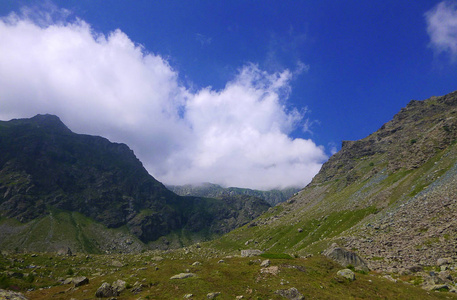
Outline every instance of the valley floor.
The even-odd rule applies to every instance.
[[[377,273],[355,272],[355,280],[349,280],[337,275],[338,271],[344,268],[323,256],[318,255],[306,258],[295,258],[284,255],[267,254],[251,257],[231,256],[203,246],[194,246],[189,248],[166,252],[145,252],[141,254],[130,254],[90,255],[80,254],[69,256],[50,253],[5,253],[0,256],[0,289],[21,291],[27,299],[97,299],[96,292],[104,282],[122,291],[117,295],[104,296],[119,299],[213,299],[457,299],[457,294],[444,291],[426,291],[419,287],[420,279],[413,276],[394,279]],[[176,275],[182,279],[171,279]]]

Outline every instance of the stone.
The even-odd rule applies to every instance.
[[[423,271],[423,267],[418,265],[416,265],[409,268],[409,270],[410,272],[415,273]]]
[[[97,290],[95,294],[96,297],[100,298],[113,297],[118,296],[118,294],[116,290],[108,283],[104,282]]]
[[[222,293],[218,292],[210,292],[212,293],[208,293],[207,296],[208,299],[214,299]]]
[[[156,257],[152,257],[151,260],[154,261],[160,261],[164,260],[164,258],[159,256],[154,256]]]
[[[269,259],[262,261],[262,264],[261,262],[260,267],[266,267],[270,266],[270,262],[271,263]]]
[[[63,248],[62,248],[57,251],[57,255],[62,256],[71,256],[73,255],[71,249],[69,247],[65,247]]]
[[[453,279],[449,271],[440,271],[438,274],[438,276],[441,280],[446,281],[452,281]]]
[[[452,259],[450,258],[439,258],[437,261],[437,265],[441,267],[441,266],[446,265],[448,265],[452,263]]]
[[[0,289],[0,299],[15,300],[29,300],[24,295],[18,292],[15,292],[7,290]]]
[[[245,250],[241,250],[241,256],[244,257],[248,257],[257,256],[263,254],[263,251],[256,249],[247,249]]]
[[[183,279],[191,277],[193,277],[196,275],[193,273],[182,273],[175,275],[170,278],[171,280],[178,279]]]
[[[294,287],[293,287],[289,289],[284,289],[275,291],[275,293],[285,298],[292,300],[303,300],[304,298],[304,296]]]
[[[225,263],[225,261],[221,259],[221,260],[218,261],[218,263]]]
[[[423,289],[430,291],[446,290],[449,291],[450,289],[450,287],[446,284],[437,284],[433,285],[429,285],[423,286]]]
[[[279,267],[277,266],[272,266],[264,268],[263,268],[260,270],[261,274],[270,274],[275,275],[275,276],[279,274]]]
[[[133,294],[137,294],[141,292],[142,292],[144,285],[137,281],[136,281],[133,286],[131,291]]]
[[[302,228],[298,228],[297,230],[300,234],[301,232],[302,234],[303,230]]]
[[[121,262],[117,260],[113,260],[111,264],[111,265],[115,267],[119,267],[119,268],[124,266],[122,262],[121,264]]]
[[[193,263],[192,262],[192,266],[199,266],[202,264],[198,261],[197,261]]]
[[[337,273],[338,276],[348,279],[350,281],[354,281],[355,279],[355,274],[352,270],[348,269],[341,269],[343,270],[339,270]]]
[[[186,296],[185,294],[183,298],[188,299],[193,297],[193,294],[186,294]]]
[[[323,256],[324,255],[334,260],[340,264],[345,267],[348,266],[352,266],[357,269],[365,271],[369,271],[369,269],[366,262],[359,256],[357,254],[337,245],[336,243],[333,243],[328,249],[323,252]]]
[[[75,287],[77,287],[88,284],[89,283],[89,279],[87,277],[83,276],[81,276],[73,278],[72,283],[73,283]]]
[[[118,279],[119,280],[114,281],[112,285],[112,288],[119,294],[125,290],[126,288],[126,282],[122,280]]]

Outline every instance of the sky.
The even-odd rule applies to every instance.
[[[0,5],[0,120],[31,117],[37,114],[56,114],[73,132],[104,136],[112,141],[128,144],[152,176],[166,184],[194,184],[209,182],[223,185],[261,189],[304,187],[319,170],[323,163],[340,148],[343,140],[358,140],[376,131],[411,100],[421,100],[457,90],[457,1],[403,0],[238,1],[153,1],[85,0],[45,1],[1,0]]]

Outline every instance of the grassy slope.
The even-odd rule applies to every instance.
[[[384,216],[379,212],[388,211],[404,203],[412,200],[418,193],[426,191],[428,186],[447,173],[457,160],[457,146],[454,144],[444,150],[440,151],[426,163],[417,169],[409,170],[401,169],[395,172],[388,172],[383,164],[383,158],[380,154],[366,159],[360,159],[355,168],[357,173],[366,174],[372,169],[376,168],[381,171],[372,176],[358,180],[345,187],[341,179],[336,179],[330,182],[309,186],[287,202],[270,210],[252,223],[234,231],[211,243],[215,248],[237,250],[242,249],[257,248],[273,252],[284,252],[292,254],[315,254],[323,250],[333,241],[346,234],[348,230],[357,231],[357,224],[363,224],[379,216]]]
[[[204,299],[208,293],[215,292],[222,293],[217,299],[233,299],[241,294],[247,299],[284,299],[275,293],[276,290],[294,287],[308,299],[457,299],[456,295],[436,292],[427,292],[412,285],[392,282],[386,279],[368,274],[356,273],[356,280],[352,282],[338,280],[336,273],[341,267],[321,256],[304,259],[271,259],[271,266],[279,266],[279,274],[261,273],[260,258],[225,257],[221,264],[216,250],[193,247],[186,252],[182,250],[169,253],[146,252],[142,254],[78,256],[66,257],[49,254],[39,254],[35,258],[30,254],[11,254],[7,256],[0,256],[0,288],[17,289],[21,290],[32,289],[24,294],[31,299],[93,299],[98,287],[104,282],[112,282],[119,279],[126,281],[128,288],[116,299],[182,299],[185,294],[194,294],[193,299]],[[64,279],[73,276],[87,276],[90,280],[88,284],[75,289],[70,285],[61,285],[58,278]],[[181,272],[193,272],[196,277],[179,280],[170,280],[170,277]],[[137,281],[143,284],[142,291],[134,294],[132,288]],[[121,267],[111,266],[113,260],[119,261],[125,266]],[[165,259],[158,261],[154,259],[159,253]],[[191,264],[197,260],[202,264],[196,267]],[[6,276],[6,272],[14,272],[16,276]]]

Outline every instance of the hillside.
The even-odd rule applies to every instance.
[[[271,252],[283,252],[300,255],[318,254],[334,242],[354,251],[367,261],[371,269],[405,275],[435,268],[447,259],[449,266],[456,266],[457,225],[457,92],[440,97],[435,97],[422,101],[412,101],[379,130],[360,141],[344,141],[341,150],[329,159],[308,186],[286,202],[273,208],[247,226],[237,229],[211,244],[222,249],[243,249],[256,248]],[[426,271],[420,274],[425,281],[431,279]]]
[[[228,196],[233,196],[244,195],[257,197],[262,199],[269,203],[272,207],[287,200],[301,189],[295,188],[289,188],[278,190],[263,191],[244,188],[231,187],[225,188],[217,184],[205,183],[199,185],[195,185],[167,186],[168,189],[181,196],[192,196],[214,198],[219,199]]]
[[[246,223],[267,209],[269,205],[262,200],[251,197],[229,197],[223,200],[194,197],[181,197],[168,190],[165,186],[150,176],[133,152],[124,144],[112,143],[105,138],[72,133],[55,115],[38,115],[30,119],[23,119],[0,122],[0,214],[0,248],[39,250],[51,250],[56,247],[69,246],[79,251],[138,251],[148,246],[162,248],[173,247],[214,237]]]

